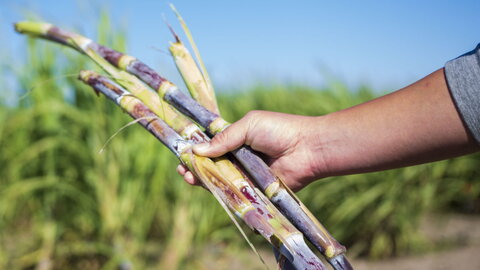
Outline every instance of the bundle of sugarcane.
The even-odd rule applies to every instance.
[[[106,47],[78,34],[69,32],[47,23],[33,22],[20,22],[14,25],[17,32],[54,41],[70,47],[88,56],[109,74],[108,78],[91,71],[81,71],[79,78],[88,84],[98,93],[102,93],[122,108],[173,152],[215,197],[230,215],[232,211],[252,229],[259,233],[272,244],[279,260],[283,269],[324,269],[323,264],[305,243],[303,235],[322,253],[334,269],[353,269],[344,254],[346,249],[336,241],[280,179],[276,176],[256,153],[247,146],[243,146],[232,152],[233,157],[223,157],[212,159],[195,155],[191,149],[192,144],[210,141],[210,137],[222,131],[230,124],[220,117],[212,85],[184,20],[176,13],[191,43],[200,66],[200,68],[174,31],[175,42],[171,43],[170,51],[192,97],[186,95],[173,84],[146,65],[135,58]],[[206,135],[199,126],[206,130]],[[236,225],[241,229],[231,216]]]

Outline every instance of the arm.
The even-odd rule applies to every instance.
[[[214,157],[232,150],[243,144],[248,144],[254,149],[265,154],[272,169],[282,176],[288,185],[296,191],[314,180],[322,177],[375,171],[429,162],[458,156],[478,151],[479,147],[463,123],[455,106],[446,83],[444,69],[440,69],[417,82],[393,93],[347,109],[318,117],[307,117],[268,112],[252,112],[215,137],[209,145],[199,145],[193,149],[199,154]],[[192,176],[180,167],[179,172],[184,175],[186,180],[191,183],[195,182]]]
[[[316,145],[325,145],[325,159],[326,175],[335,175],[375,171],[424,163],[458,156],[478,151],[478,146],[464,125],[456,109],[447,86],[443,68],[417,82],[393,93],[354,107],[327,115],[323,120],[325,127],[322,132],[327,141],[317,142]]]

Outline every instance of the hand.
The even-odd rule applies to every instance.
[[[234,150],[245,144],[255,150],[264,154],[264,159],[274,172],[283,179],[288,186],[294,190],[299,190],[320,176],[317,169],[323,160],[322,151],[318,151],[318,133],[313,130],[318,130],[319,117],[310,117],[263,111],[251,111],[244,117],[231,125],[212,139],[210,143],[198,144],[193,147],[194,152],[199,155],[211,157],[219,157],[230,151]],[[191,184],[198,184],[198,180],[184,166],[179,165],[177,169],[178,173],[184,176],[185,181]]]
[[[193,149],[197,154],[212,157],[220,156],[245,144],[249,145],[255,150],[265,154],[266,161],[277,175],[281,177],[290,188],[297,191],[319,177],[377,171],[425,163],[472,153],[480,150],[480,146],[461,119],[450,94],[443,69],[439,69],[421,80],[395,92],[356,106],[318,117],[308,117],[261,111],[253,111],[213,138],[210,144],[195,145]],[[186,181],[192,184],[197,183],[192,174],[180,166],[177,171],[183,175]]]

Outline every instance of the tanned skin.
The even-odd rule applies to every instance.
[[[264,111],[252,111],[212,139],[211,143],[194,146],[194,152],[200,155],[211,157],[218,157],[245,144],[262,153],[267,157],[267,162],[276,173],[283,177],[287,185],[294,190],[299,190],[315,180],[329,176],[371,172],[425,163],[459,156],[479,151],[479,146],[474,140],[462,121],[450,94],[443,69],[439,69],[426,77],[402,89],[359,105],[322,116],[311,117]],[[180,164],[177,170],[189,184],[198,184],[197,180]]]

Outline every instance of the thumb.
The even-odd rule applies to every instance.
[[[245,144],[246,139],[248,131],[248,120],[242,117],[242,119],[230,125],[226,129],[214,136],[212,140],[208,143],[197,144],[193,146],[193,150],[196,154],[209,157],[218,157],[236,149]]]

